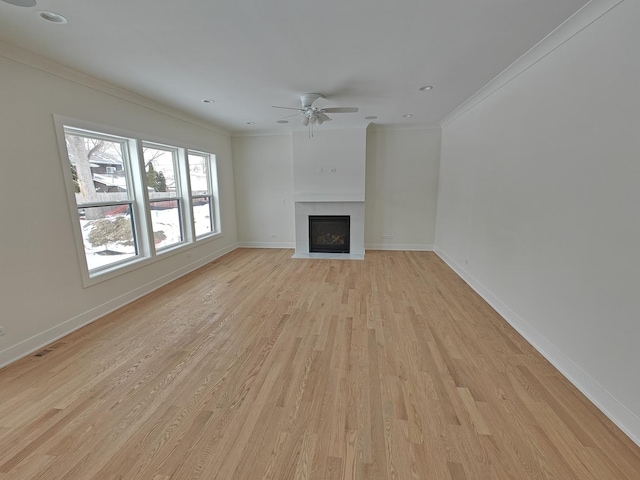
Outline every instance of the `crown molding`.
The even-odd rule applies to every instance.
[[[260,136],[289,135],[290,136],[297,133],[304,133],[308,132],[308,127],[301,126],[293,126],[283,127],[288,130],[284,131],[281,129],[268,129],[248,131],[232,131],[230,136],[235,137]],[[318,127],[314,127],[314,132],[320,133],[323,131],[333,131],[356,130],[366,130],[368,125],[364,125],[337,127],[330,127],[326,125]]]
[[[387,124],[379,124],[371,123],[368,128],[368,130],[375,131],[414,131],[421,130],[419,131],[430,130],[441,130],[441,126],[438,124],[417,124],[409,125]]]
[[[293,132],[289,130],[285,131],[269,130],[261,130],[257,131],[249,131],[245,132],[239,131],[235,131],[231,132],[231,138],[252,137],[275,136],[292,137]]]
[[[321,127],[323,131],[363,130],[370,131],[422,131],[429,130],[440,131],[442,127],[438,124],[404,125],[384,124],[379,124],[369,123],[366,127],[360,126],[353,126],[338,128],[329,128]],[[291,137],[295,133],[306,132],[306,129],[295,128],[284,132],[280,130],[270,130],[248,131],[247,132],[237,131],[231,132],[231,138],[253,137],[270,136],[287,136]]]
[[[66,66],[8,43],[0,41],[0,56],[66,80],[121,99],[134,104],[214,132],[221,135],[229,137],[230,132],[197,117],[123,88],[114,85],[102,80]]]
[[[313,133],[320,133],[327,131],[336,131],[355,130],[366,131],[368,124],[350,125],[339,127],[341,126],[336,126],[323,124],[322,126],[317,127],[313,126]],[[291,129],[292,133],[308,133],[308,127],[301,125]]]
[[[467,100],[449,114],[440,122],[440,126],[444,127],[448,125],[509,83],[576,35],[620,4],[625,0],[592,0],[554,30]]]

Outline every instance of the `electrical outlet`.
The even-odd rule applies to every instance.
[[[392,239],[393,237],[393,235],[389,234],[385,234],[380,237],[383,239]]]
[[[190,252],[187,252],[186,254],[186,258],[188,261],[191,257],[192,256]]]
[[[271,238],[275,238],[278,236],[275,234],[271,234]]]
[[[5,329],[4,331],[5,327],[4,326],[0,326],[0,336],[3,336],[5,333]]]

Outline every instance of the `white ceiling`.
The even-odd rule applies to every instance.
[[[273,109],[271,105],[298,107],[300,93],[319,92],[328,97],[327,107],[359,106],[359,113],[333,115],[332,127],[366,126],[368,114],[379,116],[375,123],[387,125],[434,125],[580,8],[587,0],[210,0],[38,0],[37,7],[27,8],[0,2],[0,39],[88,74],[189,113],[233,132],[288,130],[299,127],[299,119],[293,116],[289,125],[275,124],[288,111]],[[70,21],[63,25],[43,21],[38,14],[45,9],[65,16]],[[419,92],[419,86],[434,85],[430,92]],[[213,104],[202,103],[205,98],[215,99]]]

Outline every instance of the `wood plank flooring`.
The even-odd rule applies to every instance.
[[[286,480],[290,479],[511,480],[640,480],[640,449],[618,430],[433,253],[368,251],[364,261],[309,260],[291,259],[292,250],[239,250],[48,346],[44,356],[30,356],[0,371],[0,479]]]

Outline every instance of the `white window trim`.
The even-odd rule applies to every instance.
[[[86,288],[131,272],[171,256],[183,253],[197,246],[222,237],[218,192],[218,182],[216,154],[203,147],[151,136],[61,115],[55,114],[53,116],[64,182],[69,206],[70,218],[83,285]],[[126,259],[119,263],[90,272],[88,267],[75,196],[65,137],[65,127],[123,138],[129,140],[129,151],[131,167],[135,192],[133,201],[138,210],[134,215],[138,236],[137,240],[138,256]],[[153,237],[149,205],[149,198],[144,175],[144,161],[141,155],[143,142],[178,150],[178,174],[181,184],[181,192],[180,203],[186,204],[182,211],[183,242],[160,249],[156,252]],[[187,151],[209,156],[211,173],[209,179],[212,197],[214,218],[212,224],[213,232],[195,238],[187,157]]]
[[[146,198],[148,208],[145,209],[149,217],[149,233],[153,250],[152,256],[162,255],[164,253],[185,245],[189,243],[189,237],[186,232],[188,228],[185,218],[185,208],[184,203],[186,200],[185,192],[189,191],[188,184],[186,184],[180,168],[181,158],[181,150],[185,149],[164,143],[153,142],[146,140],[138,141],[139,157],[143,174],[146,178],[146,172],[144,168],[144,151],[145,146],[162,150],[171,151],[176,152],[173,160],[176,189],[176,195],[150,199],[148,190],[146,191],[147,199]],[[153,222],[151,218],[151,211],[150,204],[162,201],[178,201],[179,209],[180,224],[182,239],[180,242],[157,249],[153,240]]]
[[[193,215],[193,205],[192,200],[195,198],[210,197],[210,209],[213,216],[211,224],[211,232],[197,236],[195,232],[195,222],[191,221],[190,226],[193,226],[192,235],[194,241],[199,242],[206,239],[221,234],[219,199],[218,169],[217,158],[215,154],[196,149],[186,149],[186,156],[190,154],[208,157],[209,161],[207,171],[208,194],[204,195],[192,195],[189,182],[189,190],[190,194],[189,203],[192,217]],[[190,176],[188,171],[187,174],[190,182]]]

